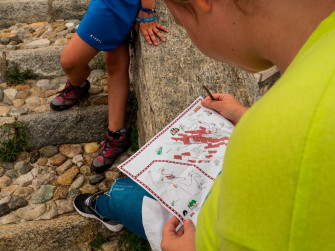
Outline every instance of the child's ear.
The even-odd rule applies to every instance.
[[[206,12],[209,12],[212,8],[212,0],[195,0],[195,4],[202,10]]]

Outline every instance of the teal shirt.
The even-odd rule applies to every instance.
[[[196,240],[197,250],[335,250],[335,11],[331,16],[324,20],[310,37],[281,78],[243,117],[237,126],[229,142],[222,171],[204,205],[198,218]]]

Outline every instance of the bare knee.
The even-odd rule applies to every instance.
[[[63,70],[66,74],[71,73],[76,67],[76,65],[73,59],[70,58],[72,57],[70,57],[63,51],[61,55],[60,60],[61,66]]]

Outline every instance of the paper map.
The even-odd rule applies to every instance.
[[[151,194],[165,207],[183,221],[189,217],[196,224],[198,213],[205,199],[214,180],[221,171],[224,155],[229,138],[234,128],[233,124],[213,110],[205,108],[201,104],[202,97],[199,97],[184,111],[173,121],[126,161],[117,167],[139,184]]]

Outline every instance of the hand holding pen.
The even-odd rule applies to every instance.
[[[230,120],[235,126],[242,116],[248,109],[249,108],[245,107],[236,100],[232,95],[219,93],[211,94],[207,87],[203,86],[209,96],[208,96],[203,100],[202,101],[202,105],[205,107],[210,108],[216,111],[229,120]]]

